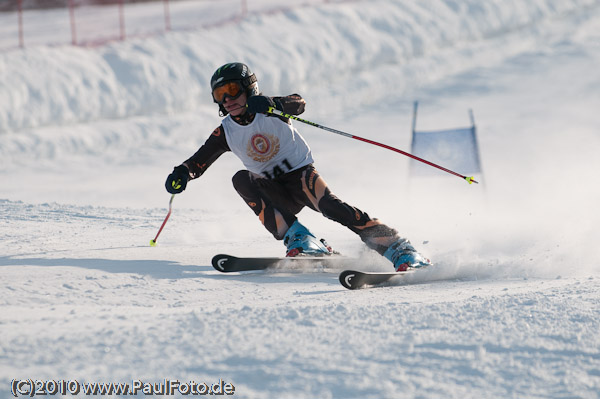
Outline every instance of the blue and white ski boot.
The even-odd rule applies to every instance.
[[[314,256],[333,255],[333,250],[327,244],[324,239],[319,240],[304,226],[296,220],[286,233],[284,237],[284,244],[287,248],[286,257],[293,257],[301,255]]]
[[[383,256],[390,260],[397,272],[407,271],[408,270],[431,266],[431,262],[417,251],[408,240],[402,238],[391,244],[383,255]]]

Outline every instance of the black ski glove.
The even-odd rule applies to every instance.
[[[265,96],[260,95],[256,95],[248,98],[247,103],[248,112],[253,114],[260,113],[266,113],[270,107],[276,107],[276,104],[272,98]]]
[[[187,167],[183,164],[174,168],[173,172],[169,175],[165,183],[166,190],[172,194],[176,194],[180,193],[185,190],[189,177],[189,171]]]

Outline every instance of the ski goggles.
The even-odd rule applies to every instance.
[[[214,99],[217,103],[222,104],[225,100],[226,95],[232,99],[237,99],[244,91],[240,83],[238,82],[228,82],[224,84],[215,88],[212,93]]]

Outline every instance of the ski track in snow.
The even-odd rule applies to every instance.
[[[252,17],[238,25],[128,41],[95,48],[37,47],[0,55],[0,121],[0,397],[10,397],[10,380],[17,378],[77,380],[81,382],[182,381],[229,382],[236,387],[234,398],[600,398],[600,258],[597,229],[599,124],[600,2],[588,0],[470,1],[431,0],[423,2],[347,2],[312,6]],[[449,178],[408,179],[406,159],[304,126],[297,126],[312,146],[318,168],[338,196],[395,226],[435,262],[436,267],[382,288],[348,291],[337,282],[337,272],[249,273],[220,274],[209,265],[212,255],[281,256],[284,248],[264,231],[228,183],[241,164],[227,154],[173,202],[173,212],[154,249],[148,246],[168,212],[164,181],[173,166],[190,156],[220,122],[205,87],[215,67],[233,58],[249,62],[266,94],[298,92],[308,99],[307,119],[408,149],[412,100],[420,99],[419,129],[453,127],[468,123],[467,108],[475,109],[484,171],[480,187]],[[351,260],[346,267],[385,271],[389,263],[363,246],[354,234],[308,210],[299,217]],[[291,27],[273,37],[273,25]]]

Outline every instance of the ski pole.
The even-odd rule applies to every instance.
[[[150,240],[150,246],[156,246],[156,241],[158,238],[162,230],[165,225],[171,214],[172,208],[172,203],[175,196],[175,194],[172,194],[172,195],[169,202],[169,209],[165,219],[160,227],[156,236],[154,239]]]
[[[293,115],[287,114],[270,106],[267,112],[268,113],[281,116],[286,118],[295,120],[333,133],[381,147],[401,154],[451,174],[459,177],[465,180],[470,184],[474,183],[479,184],[472,176],[465,176],[453,171],[431,162],[391,146],[357,136],[321,125],[317,123],[306,120]]]

